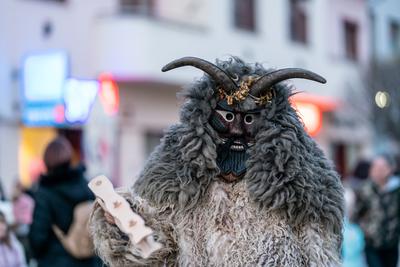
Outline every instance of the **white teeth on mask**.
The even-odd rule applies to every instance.
[[[244,149],[244,145],[238,144],[239,145],[235,144],[233,145],[231,145],[230,148],[231,150],[238,151],[243,151]]]

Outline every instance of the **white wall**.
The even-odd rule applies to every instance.
[[[161,73],[160,69],[165,64],[173,59],[189,55],[201,57],[212,61],[216,58],[222,58],[228,55],[237,55],[249,61],[265,62],[267,66],[278,67],[298,66],[308,68],[316,71],[327,77],[329,82],[327,86],[303,81],[294,81],[300,87],[320,94],[341,96],[343,85],[343,74],[351,79],[359,73],[360,65],[368,63],[368,23],[367,10],[363,1],[355,0],[350,1],[340,0],[336,1],[318,0],[310,1],[309,5],[310,23],[310,44],[305,46],[290,42],[289,37],[287,1],[278,0],[258,1],[257,31],[252,33],[237,30],[233,27],[230,0],[221,1],[208,1],[210,13],[207,18],[207,25],[203,28],[192,28],[140,16],[111,16],[101,19],[97,25],[95,37],[97,43],[94,61],[94,65],[97,71],[108,70],[119,76],[129,79],[144,77],[166,81],[177,81],[188,82],[201,73],[194,70],[184,69],[166,74]],[[358,22],[360,29],[360,61],[357,65],[344,59],[341,22],[343,17],[347,17]]]
[[[373,41],[375,48],[375,54],[377,59],[384,60],[389,60],[393,58],[393,53],[391,45],[390,28],[390,21],[394,20],[400,23],[400,2],[397,0],[386,0],[384,1],[370,0],[371,11],[374,17],[374,27],[375,37]]]
[[[358,55],[360,64],[368,64],[369,60],[369,19],[367,6],[364,0],[335,0],[328,3],[326,7],[326,13],[329,17],[326,39],[329,50],[329,54],[333,59],[346,60],[345,56],[344,42],[345,44],[344,36],[343,21],[346,20],[356,23],[358,26]]]
[[[12,69],[17,69],[23,55],[29,51],[40,49],[65,48],[71,56],[71,68],[73,76],[88,78],[95,77],[100,71],[110,71],[121,77],[132,79],[139,77],[169,81],[190,81],[201,72],[190,70],[180,70],[166,74],[160,73],[160,68],[170,60],[186,55],[193,55],[212,60],[229,55],[238,55],[246,60],[264,62],[271,67],[283,67],[294,66],[305,67],[316,71],[327,77],[329,82],[327,86],[303,81],[294,81],[300,88],[327,95],[335,95],[343,87],[340,83],[343,73],[357,73],[359,66],[343,60],[341,20],[344,16],[359,21],[360,29],[361,64],[366,63],[368,51],[367,11],[363,0],[313,0],[309,2],[309,43],[306,47],[289,41],[288,13],[288,1],[284,0],[257,1],[257,31],[253,33],[238,30],[233,27],[233,12],[232,1],[228,0],[213,1],[209,0],[201,1],[206,7],[205,27],[183,26],[177,23],[154,20],[138,16],[122,16],[116,13],[118,0],[69,0],[64,4],[60,4],[36,0],[2,0],[2,8],[0,9],[1,31],[5,41],[0,44],[0,62],[6,62],[8,70],[0,69],[0,76],[9,75]],[[43,38],[41,28],[44,21],[52,21],[54,33],[48,38]]]
[[[7,41],[9,37],[7,32],[11,31],[10,27],[7,20],[7,17],[3,15],[8,6],[6,2],[3,1],[0,5],[0,31],[1,35],[0,48],[0,99],[3,99],[2,103],[0,106],[0,119],[10,118],[12,115],[12,106],[13,96],[11,88],[11,78],[12,70],[10,62],[10,58],[9,47]]]
[[[72,75],[80,77],[91,77],[93,74],[90,68],[90,64],[85,64],[90,62],[91,50],[96,44],[92,38],[92,29],[96,18],[114,6],[115,1],[111,0],[87,0],[83,1],[75,0],[69,0],[65,4],[53,3],[48,1],[28,0],[2,0],[4,8],[0,9],[0,16],[7,26],[2,30],[2,35],[8,37],[4,39],[7,52],[10,58],[9,64],[16,69],[21,61],[21,57],[30,51],[58,48],[67,50],[70,54]],[[42,26],[47,21],[51,22],[53,29],[53,33],[47,38],[42,36]]]
[[[19,130],[18,125],[11,123],[0,121],[0,181],[4,189],[7,196],[10,196],[13,184],[18,177],[18,152]]]

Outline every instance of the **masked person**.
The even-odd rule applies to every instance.
[[[214,64],[198,58],[188,57],[173,61],[164,67],[163,72],[184,66],[192,66],[204,71],[206,75],[187,88],[183,94],[186,98],[180,113],[180,123],[169,128],[160,144],[150,156],[136,183],[122,195],[128,200],[133,210],[142,216],[146,224],[155,231],[154,238],[164,246],[145,259],[141,257],[137,247],[108,219],[100,206],[94,209],[91,225],[95,245],[99,254],[109,266],[340,266],[340,246],[342,238],[343,203],[343,190],[338,176],[333,167],[304,129],[301,121],[290,103],[291,87],[282,81],[292,78],[303,78],[324,83],[325,79],[314,73],[300,69],[285,69],[279,70],[265,69],[259,64],[248,64],[235,57]]]

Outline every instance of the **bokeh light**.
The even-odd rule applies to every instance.
[[[378,91],[375,96],[375,101],[376,105],[380,108],[384,108],[389,106],[390,104],[390,96],[387,92],[383,91]]]

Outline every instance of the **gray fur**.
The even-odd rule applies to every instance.
[[[289,90],[283,84],[278,87],[280,94],[264,112],[264,122],[256,138],[256,145],[252,147],[249,153],[251,156],[247,163],[247,170],[245,178],[248,182],[249,190],[254,198],[260,205],[268,210],[280,211],[294,226],[301,223],[320,222],[332,228],[336,234],[340,234],[342,228],[343,208],[343,189],[338,175],[334,170],[332,164],[328,161],[312,139],[307,135],[295,111],[289,104],[288,100]]]
[[[266,105],[262,113],[263,121],[256,139],[256,145],[251,148],[245,177],[241,184],[247,188],[248,198],[245,203],[253,213],[263,217],[267,224],[279,221],[284,229],[280,238],[274,227],[264,233],[258,231],[256,236],[264,238],[266,234],[270,238],[264,242],[275,249],[264,249],[270,253],[281,254],[284,247],[293,249],[287,260],[271,261],[271,255],[267,254],[265,260],[260,256],[258,264],[265,266],[317,266],[322,259],[328,261],[318,266],[336,266],[339,261],[339,251],[342,233],[343,203],[343,190],[339,178],[332,165],[324,156],[322,152],[304,130],[303,125],[288,99],[292,89],[284,82],[275,86],[276,96],[271,103]],[[185,226],[194,228],[192,214],[206,214],[197,223],[202,224],[215,218],[208,213],[214,211],[212,206],[203,205],[211,198],[210,191],[218,181],[219,170],[216,164],[216,148],[218,141],[217,135],[208,123],[208,119],[217,102],[217,96],[213,94],[215,83],[206,75],[181,93],[186,100],[181,110],[180,117],[181,123],[173,126],[166,132],[161,143],[151,155],[137,182],[133,187],[131,194],[145,200],[146,204],[157,211],[153,215],[165,222],[162,227],[159,222],[149,226],[161,230],[160,236],[171,236],[162,240],[166,248],[156,259],[173,263],[172,257],[178,259],[174,264],[185,266],[184,253],[180,247],[185,239]],[[233,77],[242,77],[253,74],[262,75],[271,70],[266,70],[259,64],[252,65],[246,64],[238,58],[233,57],[226,61],[217,61],[217,65]],[[103,236],[112,231],[97,210],[91,226],[98,244],[105,240],[112,240],[117,243],[120,236]],[[194,258],[208,257],[201,248],[201,238],[192,239]],[[106,247],[101,250],[105,258],[116,266],[126,266],[115,263],[119,255],[113,260],[109,258],[114,256],[112,248]],[[160,229],[168,222],[175,226],[168,231]],[[137,211],[148,221],[152,218],[142,211]],[[301,251],[296,251],[299,242],[305,246]],[[245,102],[242,108],[247,109],[249,104]],[[255,250],[260,248],[260,243],[256,244]],[[199,264],[206,262],[199,260]],[[233,262],[231,266],[238,265]]]

